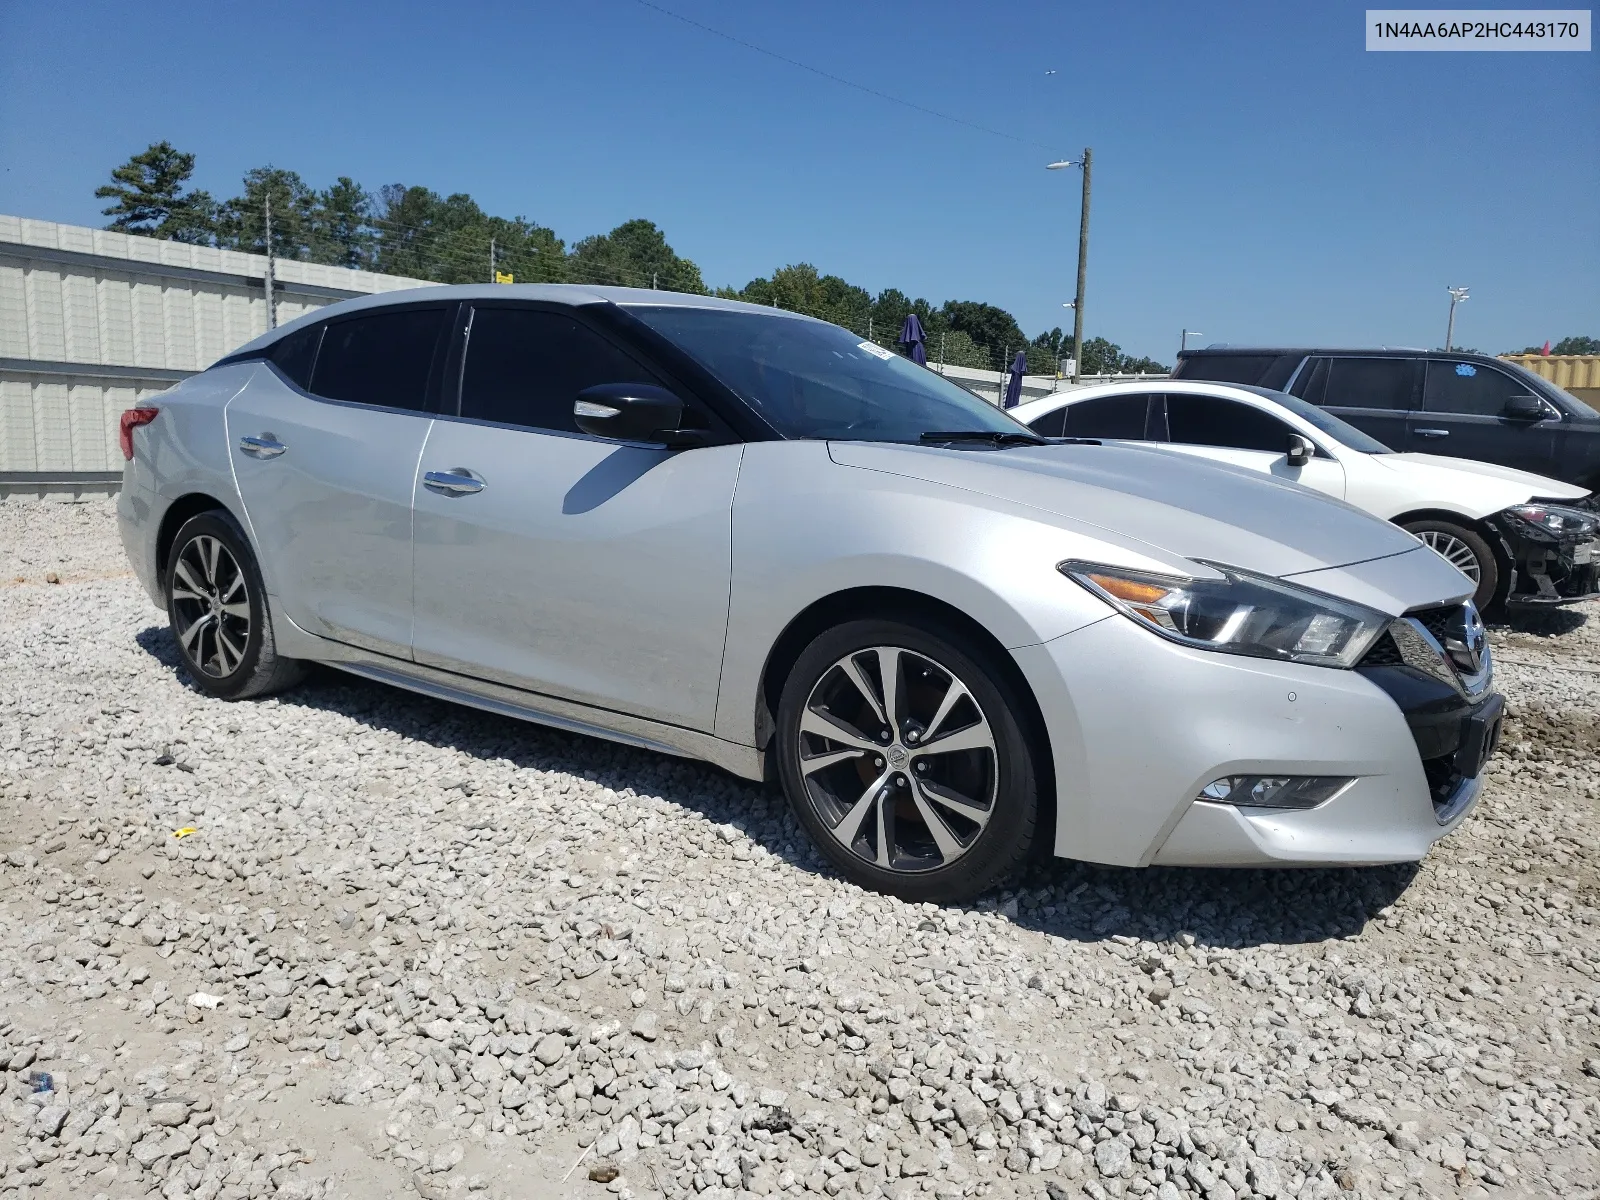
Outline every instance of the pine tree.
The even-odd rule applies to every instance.
[[[195,244],[207,244],[215,237],[215,203],[205,191],[183,191],[194,171],[195,155],[180,152],[167,141],[153,144],[111,172],[112,182],[95,190],[96,198],[115,200],[102,213],[113,218],[108,229]]]
[[[372,214],[372,197],[351,178],[341,175],[334,185],[318,194],[312,213],[311,257],[314,261],[353,269],[369,269],[373,263],[374,237],[370,222]]]

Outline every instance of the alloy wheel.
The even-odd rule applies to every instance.
[[[1469,546],[1461,539],[1443,530],[1431,529],[1422,531],[1417,535],[1423,543],[1463,573],[1475,584],[1481,582],[1481,567],[1477,557]]]
[[[206,675],[222,679],[237,670],[245,657],[251,628],[250,598],[245,573],[225,544],[215,536],[203,534],[190,540],[179,554],[173,569],[172,600],[175,632],[187,658]]]
[[[802,711],[797,742],[799,771],[811,807],[835,840],[862,861],[893,872],[918,873],[944,868],[964,856],[977,842],[994,812],[999,776],[995,733],[971,689],[950,670],[925,654],[893,645],[859,649],[837,660],[815,684]]]

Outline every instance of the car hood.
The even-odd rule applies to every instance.
[[[1430,477],[1440,485],[1468,486],[1473,488],[1484,515],[1535,498],[1550,500],[1578,500],[1590,494],[1587,489],[1535,474],[1496,464],[1452,457],[1408,452],[1370,455],[1371,461],[1416,479]]]
[[[1279,578],[1377,559],[1419,549],[1417,540],[1402,530],[1349,505],[1299,486],[1219,463],[1165,454],[1133,444],[1075,445],[962,450],[888,443],[834,442],[829,451],[837,463],[951,486],[1048,512],[1067,525],[1110,532],[1113,541],[1137,540],[1170,556],[1223,563]]]

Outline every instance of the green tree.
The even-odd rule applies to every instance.
[[[375,238],[369,222],[372,215],[372,197],[351,178],[341,175],[333,186],[317,194],[312,211],[310,255],[313,261],[352,269],[368,269],[372,266]]]
[[[930,339],[930,362],[938,362],[940,353],[945,364],[983,370],[990,369],[990,355],[987,348],[979,345],[964,330],[943,330],[942,336]]]
[[[315,235],[317,196],[297,173],[269,165],[250,170],[243,178],[243,194],[222,204],[217,224],[217,241],[221,247],[259,254],[266,254],[266,209],[270,200],[272,231],[272,252],[279,258],[309,259]]]
[[[575,245],[566,263],[567,277],[574,282],[660,289],[698,294],[708,292],[696,263],[675,253],[658,227],[648,220],[636,219],[625,222],[607,233],[585,238]]]
[[[1134,358],[1123,353],[1119,346],[1102,337],[1085,339],[1080,374],[1091,375],[1150,373],[1166,374],[1169,368],[1152,359],[1146,357]],[[1066,346],[1069,353],[1071,343],[1068,339]]]
[[[208,244],[214,237],[215,203],[206,191],[184,191],[194,171],[195,155],[181,152],[166,141],[154,143],[111,171],[112,182],[97,189],[94,196],[116,202],[101,211],[112,219],[107,229],[194,244]]]
[[[1581,336],[1566,337],[1552,345],[1550,353],[1554,355],[1583,355],[1600,354],[1600,338]],[[1528,347],[1517,353],[1524,354],[1543,354],[1543,345]]]
[[[1573,336],[1562,339],[1552,347],[1552,354],[1571,355],[1585,355],[1600,354],[1600,338],[1583,336]]]
[[[942,307],[950,330],[965,332],[973,342],[987,351],[989,360],[983,365],[988,369],[1003,370],[1010,366],[1005,360],[1008,348],[1012,353],[1025,347],[1028,341],[1014,317],[1005,310],[986,303],[971,301],[949,301]]]
[[[741,290],[740,297],[752,303],[770,305],[816,317],[842,326],[866,337],[874,301],[869,292],[834,275],[822,275],[809,262],[786,266],[774,272],[772,277],[753,280]],[[882,342],[888,338],[877,334],[875,321],[872,328]]]

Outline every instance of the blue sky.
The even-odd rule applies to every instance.
[[[1012,310],[1028,333],[1069,323],[1075,264],[1079,176],[1042,165],[1092,145],[1095,163],[1086,332],[1169,362],[1183,325],[1213,341],[1439,345],[1452,283],[1473,288],[1457,319],[1458,342],[1494,352],[1577,333],[1600,336],[1600,53],[1365,53],[1362,8],[1351,4],[1086,3],[752,4],[721,0],[663,0],[666,7],[835,73],[1039,144],[1021,144],[937,120],[815,77],[689,27],[629,0],[492,4],[143,4],[11,0],[0,9],[0,212],[85,224],[102,224],[93,191],[114,164],[162,137],[199,156],[196,184],[227,197],[250,166],[292,167],[316,187],[348,173],[370,188],[396,181],[471,193],[488,211],[537,219],[570,242],[638,215],[655,220],[713,284],[743,282],[800,260],[874,290],[896,285],[914,296],[986,300]]]

